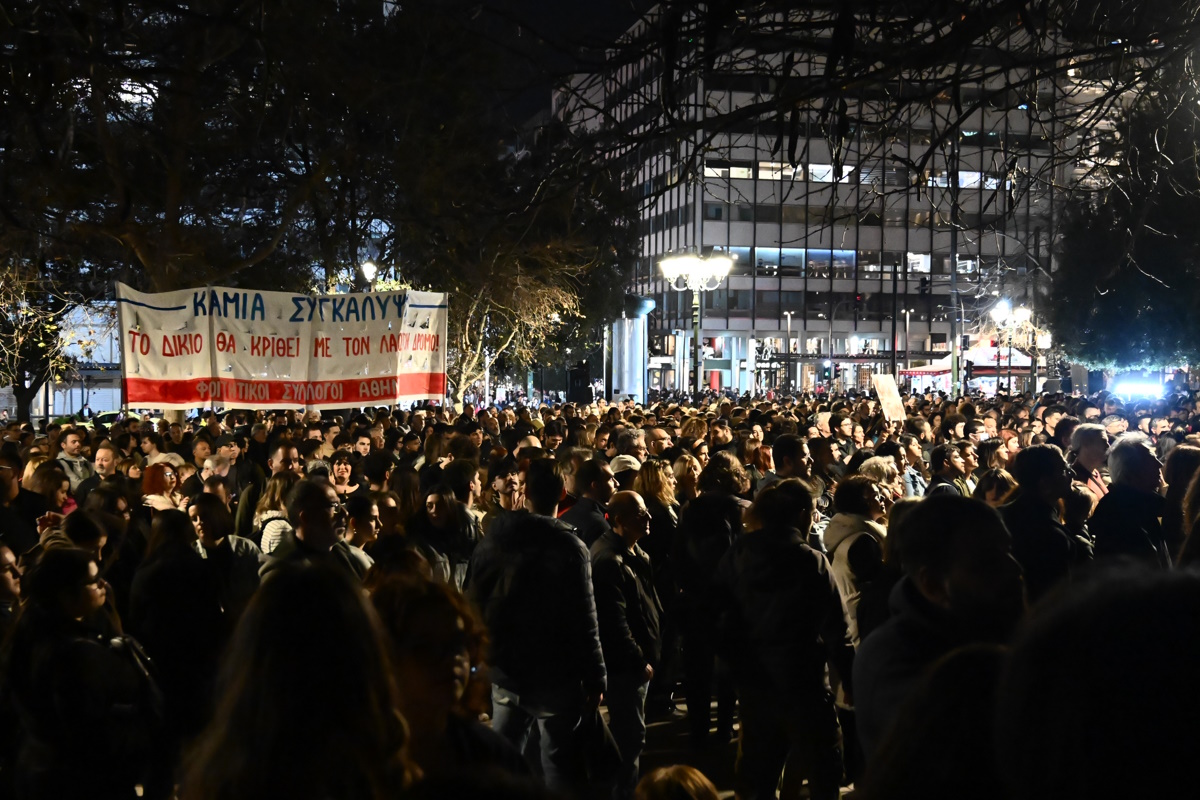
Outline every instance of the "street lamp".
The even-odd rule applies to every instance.
[[[1006,333],[1008,352],[1007,374],[1008,392],[1011,397],[1013,383],[1011,366],[1013,339],[1016,332],[1027,327],[1031,335],[1032,343],[1037,349],[1050,349],[1050,334],[1037,328],[1031,324],[1032,310],[1023,306],[1014,309],[1008,300],[1000,299],[989,312],[999,329]],[[999,381],[1000,344],[999,336],[997,336],[997,389]],[[1036,375],[1031,365],[1030,375],[1036,392]]]
[[[369,289],[373,290],[375,280],[378,274],[378,268],[372,261],[368,260],[361,265],[361,269],[363,276],[367,282]]]
[[[700,336],[701,292],[715,290],[729,273],[733,264],[733,257],[715,253],[706,258],[693,253],[665,257],[660,262],[663,278],[677,291],[692,291],[693,346],[695,373],[694,390],[698,393],[702,391],[703,375],[703,360]]]

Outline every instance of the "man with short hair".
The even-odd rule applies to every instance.
[[[854,421],[852,417],[841,414],[833,414],[830,419],[829,425],[833,436],[842,452],[844,462],[848,462],[858,448],[853,439],[853,433]]]
[[[62,435],[61,444],[61,452],[57,460],[63,471],[67,476],[72,494],[76,492],[80,484],[95,473],[93,466],[83,454],[84,438],[82,432],[75,430],[68,430]]]
[[[666,428],[658,426],[646,430],[645,439],[648,457],[663,457],[664,453],[672,446],[672,437]]]
[[[943,444],[932,449],[930,456],[930,467],[932,475],[925,493],[926,497],[942,494],[953,494],[961,496],[965,494],[961,482],[965,474],[966,465],[958,446],[953,444]]]
[[[348,553],[348,547],[343,538],[347,522],[345,510],[332,485],[326,479],[316,478],[300,480],[293,489],[287,501],[287,513],[294,530],[294,536],[286,538],[263,565],[260,574],[265,578],[270,572],[287,563],[327,563],[340,570],[357,582],[361,581],[366,572],[359,560]]]
[[[660,626],[662,606],[654,587],[650,557],[637,545],[650,531],[650,515],[641,496],[634,492],[618,492],[608,501],[612,528],[600,536],[590,547],[600,639],[607,672],[606,704],[610,715],[610,727],[621,754],[621,763],[613,793],[614,800],[626,800],[632,797],[637,782],[639,759],[645,744],[645,702],[649,683],[660,660],[662,645]]]
[[[1067,415],[1067,410],[1063,405],[1054,404],[1046,407],[1041,416],[1045,432],[1048,437],[1053,437],[1058,421]]]
[[[1096,558],[1119,556],[1131,558],[1161,569],[1169,569],[1176,554],[1169,552],[1161,524],[1165,503],[1161,492],[1164,487],[1161,464],[1147,436],[1134,432],[1119,439],[1108,452],[1108,463],[1112,482],[1108,493],[1097,505],[1089,523],[1089,529],[1094,538]]]
[[[90,477],[80,483],[74,492],[74,496],[78,505],[83,506],[89,493],[103,482],[117,476],[117,464],[118,454],[116,448],[107,442],[98,446],[95,451],[93,460],[94,472]]]
[[[727,418],[718,418],[711,423],[711,448],[714,452],[718,450],[726,450],[732,452],[735,446],[735,438]]]
[[[392,457],[387,452],[379,451],[370,454],[362,460],[362,473],[369,483],[369,491],[385,491],[394,465]]]
[[[490,662],[493,687],[493,729],[523,752],[533,724],[539,728],[541,769],[549,790],[572,794],[586,787],[577,731],[583,712],[596,709],[606,688],[606,671],[599,638],[589,553],[567,524],[555,518],[564,483],[549,459],[539,459],[530,464],[526,478],[527,510],[501,516],[472,554],[468,595],[479,611],[491,637]]]
[[[766,474],[759,482],[758,493],[780,481],[789,478],[797,478],[807,481],[811,479],[812,461],[807,442],[799,436],[792,434],[784,434],[775,440],[772,453],[776,469]]]
[[[637,429],[626,429],[619,437],[617,441],[617,455],[625,455],[633,457],[640,463],[644,462],[648,456],[648,450],[646,445],[644,431]]]
[[[184,497],[193,498],[203,492],[205,482],[211,477],[215,476],[225,481],[230,468],[229,460],[223,456],[217,455],[212,455],[205,459],[200,470],[195,473],[184,482],[179,491]]]
[[[360,459],[364,458],[372,452],[373,445],[373,441],[370,433],[362,432],[355,437],[353,448],[353,452],[357,454]]]
[[[327,421],[320,426],[322,442],[321,446],[317,452],[319,458],[323,460],[329,460],[333,455],[336,450],[334,442],[340,434],[342,430],[341,426],[335,421]]]
[[[581,493],[572,508],[562,515],[563,521],[573,527],[584,545],[590,548],[601,536],[611,530],[607,517],[607,504],[617,490],[617,481],[609,464],[597,459],[592,459],[581,464],[575,475],[575,487]]]
[[[485,514],[481,523],[484,534],[488,533],[497,519],[507,514],[520,510],[522,503],[519,491],[519,472],[517,460],[510,456],[493,461],[488,470],[489,483],[493,493],[492,504]]]
[[[192,462],[196,467],[197,471],[203,470],[204,461],[212,455],[212,443],[209,439],[197,436],[192,443]]]

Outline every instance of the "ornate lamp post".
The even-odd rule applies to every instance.
[[[1032,324],[1032,311],[1024,306],[1013,309],[1009,301],[1002,299],[989,312],[999,329],[1006,333],[1008,353],[1007,375],[1008,393],[1012,394],[1012,375],[1011,362],[1014,336],[1019,332],[1024,332],[1024,345],[1035,352],[1050,348],[1050,334]],[[999,384],[999,360],[1000,340],[997,336],[997,387]],[[1035,366],[1030,369],[1031,378],[1035,393],[1037,376]],[[1036,358],[1032,363],[1036,365]]]
[[[703,389],[703,355],[700,337],[700,317],[701,311],[700,296],[701,292],[715,290],[728,275],[733,265],[733,259],[727,255],[714,253],[706,258],[695,254],[670,255],[659,262],[664,279],[677,291],[690,291],[692,295],[693,359],[695,376],[693,390],[698,393]]]

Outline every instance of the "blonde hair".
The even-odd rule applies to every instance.
[[[676,501],[674,493],[668,484],[668,476],[673,475],[671,464],[664,459],[651,458],[642,465],[633,484],[633,490],[646,499],[653,498],[669,509]]]
[[[894,459],[889,456],[875,456],[865,460],[858,468],[858,474],[869,477],[884,485],[889,485],[894,482],[899,475]]]
[[[35,471],[40,465],[49,461],[49,457],[44,454],[31,454],[28,458],[20,482],[22,487],[29,489],[31,485]]]

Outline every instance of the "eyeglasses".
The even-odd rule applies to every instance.
[[[164,478],[175,478],[176,474],[172,472],[164,472],[163,475]]]

